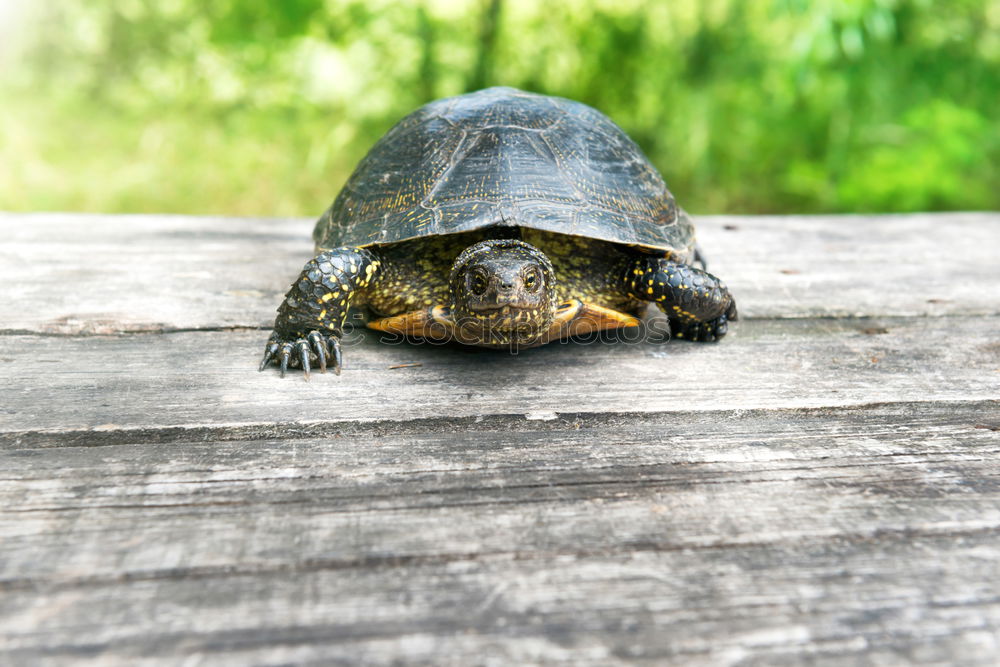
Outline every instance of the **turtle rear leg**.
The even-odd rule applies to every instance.
[[[313,362],[317,362],[324,373],[329,361],[336,374],[340,375],[342,359],[340,341],[350,306],[360,304],[359,299],[376,279],[384,262],[374,253],[361,247],[342,247],[321,253],[307,263],[280,306],[273,330],[268,340],[260,367],[261,371],[273,362],[279,365],[283,377],[289,366],[301,366],[307,380]]]
[[[707,259],[704,253],[700,247],[696,244],[694,247],[692,263],[702,270],[706,270],[708,264]]]
[[[723,337],[728,331],[728,322],[738,319],[736,303],[725,284],[715,276],[700,269],[664,258],[646,256],[635,259],[627,268],[624,280],[627,294],[632,298],[655,303],[668,316],[673,336],[695,341],[714,341]]]

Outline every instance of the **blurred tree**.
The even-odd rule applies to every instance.
[[[769,0],[757,3],[723,0],[655,2],[651,0],[573,0],[553,4],[519,0],[292,0],[276,3],[122,0],[112,3],[44,0],[27,5],[0,32],[0,208],[312,215],[325,207],[366,149],[400,117],[430,99],[493,85],[507,85],[579,99],[607,113],[641,144],[686,207],[697,212],[793,212],[1000,208],[1000,129],[995,108],[1000,82],[1000,5],[994,0]]]
[[[494,47],[496,40],[502,3],[501,0],[486,0],[480,23],[479,38],[477,53],[473,70],[466,87],[470,92],[489,86],[494,79]]]

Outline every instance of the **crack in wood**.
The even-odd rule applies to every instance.
[[[320,437],[383,437],[435,432],[546,432],[625,425],[670,424],[678,420],[700,419],[705,420],[733,418],[749,419],[778,414],[798,415],[859,414],[869,410],[887,407],[906,408],[919,406],[962,405],[990,410],[1000,409],[1000,398],[975,401],[882,401],[860,404],[814,408],[744,409],[711,411],[585,412],[562,412],[553,420],[526,419],[524,413],[479,415],[466,417],[430,417],[401,420],[388,419],[363,421],[353,420],[306,423],[301,422],[208,426],[125,427],[105,430],[82,429],[32,430],[0,432],[0,450],[63,447],[101,447],[135,443],[158,444],[246,440],[293,440]],[[980,428],[972,423],[969,428]]]

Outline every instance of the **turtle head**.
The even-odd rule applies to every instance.
[[[460,340],[485,345],[514,346],[530,344],[551,327],[556,304],[555,275],[551,262],[542,251],[520,240],[502,239],[482,241],[469,247],[455,260],[450,276],[451,312]]]

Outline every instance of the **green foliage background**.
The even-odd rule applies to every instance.
[[[656,2],[635,0],[517,1],[284,0],[280,2],[165,0],[44,0],[34,3],[0,2],[0,210],[142,211],[255,215],[315,215],[324,210],[365,150],[400,117],[428,100],[500,84],[578,99],[605,111],[644,148],[685,207],[695,212],[788,212],[1000,209],[1000,3],[996,0],[721,0]]]

